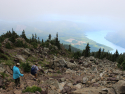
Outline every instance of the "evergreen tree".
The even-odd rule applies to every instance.
[[[88,42],[85,50],[85,55],[83,56],[88,57],[90,56],[90,49],[89,44]]]
[[[82,51],[82,56],[85,56],[85,50]]]
[[[35,32],[35,41],[37,44],[37,36]]]
[[[43,39],[42,38],[42,43],[44,43]]]
[[[38,36],[38,43],[40,43],[40,40]]]
[[[27,42],[28,40],[25,34],[25,31],[23,30],[21,35],[20,36],[26,40]]]
[[[37,39],[37,36],[35,32],[35,39]]]
[[[119,56],[118,50],[116,50],[116,52],[114,54],[115,62]]]
[[[34,34],[32,34],[32,42],[34,42],[35,38],[34,39]]]
[[[72,52],[71,51],[71,45],[69,45],[69,47],[68,51]]]
[[[78,50],[77,52],[74,52],[73,56],[75,59],[79,59],[80,56],[81,58],[81,54]]]
[[[51,38],[51,34],[49,34],[49,38],[48,38],[50,42]]]
[[[58,32],[56,35],[56,45],[58,48],[59,50],[60,48],[60,41],[58,39]]]
[[[103,59],[105,57],[104,48],[103,49],[101,53],[101,57],[99,58]]]
[[[101,56],[101,47],[97,53],[97,58],[100,58]]]

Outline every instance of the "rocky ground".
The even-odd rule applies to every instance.
[[[98,59],[91,56],[86,58],[85,57],[81,57],[77,60],[70,58],[64,57],[60,55],[57,56],[48,54],[50,50],[49,49],[44,47],[45,48],[38,47],[38,49],[18,48],[13,49],[9,50],[3,47],[1,50],[2,53],[6,53],[9,56],[13,58],[14,62],[23,61],[24,63],[27,59],[32,66],[34,61],[35,62],[41,61],[46,64],[44,65],[46,66],[41,66],[41,64],[38,64],[39,68],[40,68],[44,69],[45,73],[39,72],[38,75],[38,80],[36,81],[33,80],[33,76],[29,73],[24,73],[22,69],[20,69],[21,73],[25,74],[24,75],[23,77],[20,77],[21,81],[21,85],[19,89],[16,89],[13,78],[12,77],[12,66],[10,66],[5,63],[7,61],[2,61],[0,65],[0,72],[4,72],[10,76],[3,78],[1,74],[0,77],[0,87],[5,86],[5,88],[0,88],[0,94],[125,94],[125,71],[123,71],[117,68],[117,62],[112,62],[106,59]],[[40,92],[36,91],[35,93],[25,92],[27,93],[22,93],[22,90],[26,89],[27,86],[32,86],[35,85],[41,88],[43,90]],[[65,52],[61,51],[60,54],[66,54]],[[33,59],[32,61],[30,60]]]

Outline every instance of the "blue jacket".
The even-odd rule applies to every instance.
[[[15,66],[13,68],[13,79],[16,79],[20,77],[21,76],[23,76],[23,74],[21,74],[19,68]]]

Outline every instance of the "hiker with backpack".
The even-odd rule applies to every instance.
[[[21,74],[19,69],[20,63],[17,63],[16,66],[13,67],[13,79],[15,79],[16,88],[18,86],[20,86],[20,76],[24,76],[25,75]]]
[[[40,71],[37,66],[39,64],[35,63],[36,64],[32,66],[31,69],[31,74],[35,76],[34,80],[38,79],[37,78],[37,71]]]

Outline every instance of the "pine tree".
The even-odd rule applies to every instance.
[[[68,51],[72,52],[71,51],[71,45],[69,45],[69,47]]]
[[[49,34],[49,38],[48,38],[50,42],[51,38],[51,34]]]
[[[119,56],[118,50],[116,50],[115,54],[114,52],[115,62]]]
[[[35,41],[37,44],[37,36],[35,32]]]
[[[83,56],[88,57],[90,56],[90,49],[89,44],[88,42],[85,50],[85,55]]]
[[[32,34],[32,42],[34,42],[35,38],[34,39],[34,34]]]
[[[82,56],[85,56],[85,50],[82,51]]]
[[[56,38],[56,45],[58,48],[59,50],[60,48],[60,41],[58,39],[58,33],[57,31]]]
[[[43,39],[42,38],[42,43],[44,43]]]
[[[19,35],[27,41],[28,41],[28,40],[25,34],[25,31],[23,29],[22,34],[23,35]]]
[[[97,58],[100,58],[101,56],[101,47],[97,53]]]
[[[38,43],[40,43],[40,40],[38,36]]]

